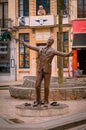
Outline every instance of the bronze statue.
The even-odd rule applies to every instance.
[[[49,98],[49,88],[51,73],[51,65],[53,58],[55,55],[60,56],[66,57],[67,56],[71,56],[72,54],[72,52],[68,53],[60,52],[55,49],[51,47],[54,42],[54,39],[51,37],[50,36],[47,42],[47,45],[43,47],[42,48],[37,46],[33,46],[24,42],[25,41],[21,41],[22,44],[33,50],[38,52],[39,58],[37,72],[37,77],[35,86],[36,88],[36,105],[40,104],[41,102],[41,94],[40,90],[42,81],[44,78],[44,103],[47,104],[49,103],[48,96]]]

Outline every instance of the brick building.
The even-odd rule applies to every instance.
[[[9,81],[14,80],[12,81],[18,80],[22,80],[24,76],[34,76],[36,75],[37,61],[37,57],[38,59],[37,53],[23,46],[18,43],[16,45],[16,41],[13,39],[9,40],[7,37],[3,38],[3,36],[10,26],[12,28],[12,32],[15,37],[18,38],[22,38],[29,44],[40,46],[44,46],[46,44],[47,40],[50,35],[53,35],[54,39],[54,43],[53,47],[57,49],[58,49],[58,41],[57,43],[58,35],[58,17],[57,4],[58,4],[57,0],[0,0],[0,31],[1,35],[0,42],[0,81],[4,81],[9,80]],[[64,0],[64,3],[62,8],[63,20],[63,30],[62,47],[64,52],[68,52],[71,51],[72,47],[73,40],[72,21],[78,18],[77,11],[78,5],[79,0]],[[63,61],[63,65],[64,77],[72,77],[73,73],[73,69],[72,65],[73,61],[72,62],[73,58],[64,58]],[[57,73],[58,69],[57,64],[57,57],[54,57],[52,65],[52,76],[58,76]],[[37,15],[38,7],[39,5],[43,5],[43,6],[46,11],[46,15],[40,16]]]

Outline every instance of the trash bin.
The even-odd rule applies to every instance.
[[[80,78],[80,71],[81,70],[78,69],[74,70],[74,77],[78,78],[79,76]]]
[[[80,70],[80,75],[84,74],[83,73],[83,70]]]

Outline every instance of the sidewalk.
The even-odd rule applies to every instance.
[[[7,119],[12,119],[16,118],[21,120],[25,122],[26,123],[32,123],[30,124],[35,123],[42,122],[53,119],[63,116],[64,115],[61,115],[57,117],[58,116],[54,117],[56,116],[50,117],[43,117],[45,118],[37,117],[39,118],[35,117],[36,118],[32,117],[23,117],[16,114],[16,107],[14,106],[22,104],[28,102],[26,103],[30,103],[34,101],[32,100],[24,99],[20,99],[12,98],[10,95],[9,91],[7,90],[0,90],[0,106],[1,104],[0,111],[0,117],[3,117]],[[81,99],[83,100],[73,100],[67,101],[69,100],[65,101],[57,101],[58,103],[62,103],[68,105],[69,107],[69,112],[65,115],[70,115],[78,113],[86,112],[86,99]]]
[[[0,87],[7,87],[11,85],[22,85],[23,83],[23,81],[8,81],[4,82],[0,82]]]
[[[63,101],[56,101],[59,103],[63,103],[69,106],[69,112],[65,114],[56,116],[48,117],[26,117],[20,116],[16,114],[16,105],[19,105],[25,103],[29,103],[33,102],[33,101],[26,99],[25,100],[21,99],[16,99],[11,97],[8,90],[0,90],[0,106],[1,104],[0,111],[0,129],[6,130],[5,127],[6,125],[6,129],[8,127],[9,130],[20,130],[19,128],[21,128],[21,130],[41,130],[43,129],[31,129],[32,127],[37,125],[38,128],[41,124],[45,123],[45,124],[50,121],[52,121],[54,123],[53,121],[57,122],[55,123],[57,124],[59,120],[61,124],[62,121],[60,121],[64,119],[64,122],[67,122],[67,120],[71,119],[71,118],[73,115],[75,120],[75,118],[80,119],[76,117],[78,116],[76,115],[80,116],[79,115],[85,118],[86,119],[83,115],[86,115],[86,103],[86,99],[81,100],[77,100]],[[16,123],[12,121],[14,121],[17,120],[18,122]],[[12,126],[12,128],[9,128],[10,127]],[[50,123],[47,124],[50,125]],[[85,114],[83,114],[84,112]]]

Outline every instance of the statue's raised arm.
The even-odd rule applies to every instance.
[[[39,47],[31,45],[27,43],[23,40],[21,39],[17,39],[13,36],[11,31],[10,30],[9,28],[8,33],[11,39],[12,38],[16,40],[17,41],[21,43],[19,44],[21,44],[28,47],[30,49],[34,50],[35,51],[39,51],[41,49]]]
[[[55,50],[55,55],[65,57],[73,56],[73,55],[72,51],[68,53],[62,52]]]
[[[26,46],[30,49],[34,50],[35,51],[39,51],[39,47],[31,45],[27,43],[22,40],[19,40],[22,45]]]

